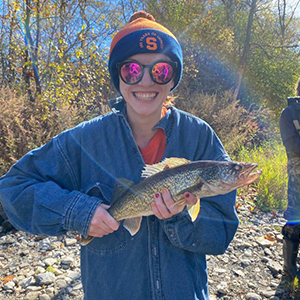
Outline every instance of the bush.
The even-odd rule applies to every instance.
[[[8,171],[9,167],[29,151],[46,143],[53,137],[65,129],[73,127],[82,121],[93,117],[105,109],[100,103],[98,109],[90,110],[89,106],[80,107],[70,104],[55,103],[51,105],[42,99],[39,99],[35,102],[31,102],[23,96],[17,95],[17,93],[7,87],[0,88],[0,109],[1,113],[0,126],[0,176]]]
[[[231,155],[235,154],[243,147],[252,147],[268,137],[268,126],[265,125],[267,118],[270,123],[269,112],[267,109],[249,110],[240,105],[238,100],[233,100],[231,91],[227,91],[219,95],[200,94],[188,96],[186,99],[178,98],[176,102],[176,106],[197,116],[206,121],[215,131],[221,140],[227,152]]]
[[[256,204],[260,209],[265,211],[278,210],[285,210],[287,203],[287,182],[288,178],[287,173],[287,159],[284,147],[281,142],[274,140],[252,150],[244,148],[233,158],[237,161],[254,162],[258,164],[258,169],[262,170],[262,174],[258,180],[252,185],[255,187],[257,195],[256,200]],[[247,192],[247,187],[239,191],[243,193]]]

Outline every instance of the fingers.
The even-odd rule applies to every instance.
[[[186,204],[192,205],[196,204],[197,200],[195,196],[190,193],[186,192],[184,195],[185,202],[181,205],[176,204],[173,199],[170,193],[167,189],[163,189],[161,193],[155,193],[154,198],[155,196],[155,201],[151,204],[152,208],[152,210],[155,216],[160,219],[166,219],[171,217],[176,214],[180,213],[184,208]]]
[[[88,231],[88,235],[98,237],[102,237],[111,233],[115,231],[119,228],[119,222],[116,221],[107,211],[108,207],[110,206],[104,204],[100,204],[96,209],[91,221],[90,226]]]
[[[161,214],[157,207],[156,202],[152,202],[151,205],[153,213],[157,218],[162,220],[163,219],[164,219],[163,215]]]
[[[174,202],[168,190],[164,189],[163,189],[161,194],[156,192],[155,197],[156,199],[154,207],[153,205],[154,214],[160,219],[166,219],[172,217],[173,215],[178,213],[177,208],[178,207],[174,206]]]
[[[185,194],[184,192],[184,197],[186,201],[186,204],[191,205],[195,205],[197,202],[197,197],[192,194],[188,192],[186,192]]]

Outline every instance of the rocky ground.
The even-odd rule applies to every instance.
[[[283,299],[288,300],[300,298],[295,292],[288,291],[285,285],[281,285],[282,273],[282,236],[280,232],[285,221],[279,213],[264,213],[253,209],[253,202],[239,197],[237,208],[241,223],[233,241],[224,255],[216,256],[208,256],[209,281],[211,300],[243,300],[258,300],[269,299],[274,300]],[[19,232],[10,232],[0,237],[0,299],[48,300],[53,299],[59,300],[72,299],[77,300],[83,298],[82,287],[80,280],[79,255],[79,245],[74,235],[59,237],[43,237],[31,235]]]

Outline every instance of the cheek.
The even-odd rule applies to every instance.
[[[122,95],[126,94],[126,93],[128,89],[128,85],[125,84],[121,79],[120,77],[119,80],[120,84],[119,82],[119,88]]]
[[[175,84],[173,79],[170,83],[171,87],[170,85],[170,91],[174,86]]]
[[[169,94],[171,89],[174,87],[174,80],[172,80],[172,81],[168,83],[166,87],[167,89],[167,93]]]
[[[174,82],[172,81],[166,85],[165,90],[166,94],[168,95],[173,87],[174,86]]]

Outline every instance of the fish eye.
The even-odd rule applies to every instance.
[[[233,168],[235,169],[233,170],[240,171],[241,171],[242,168],[243,167],[238,164],[235,164]]]

